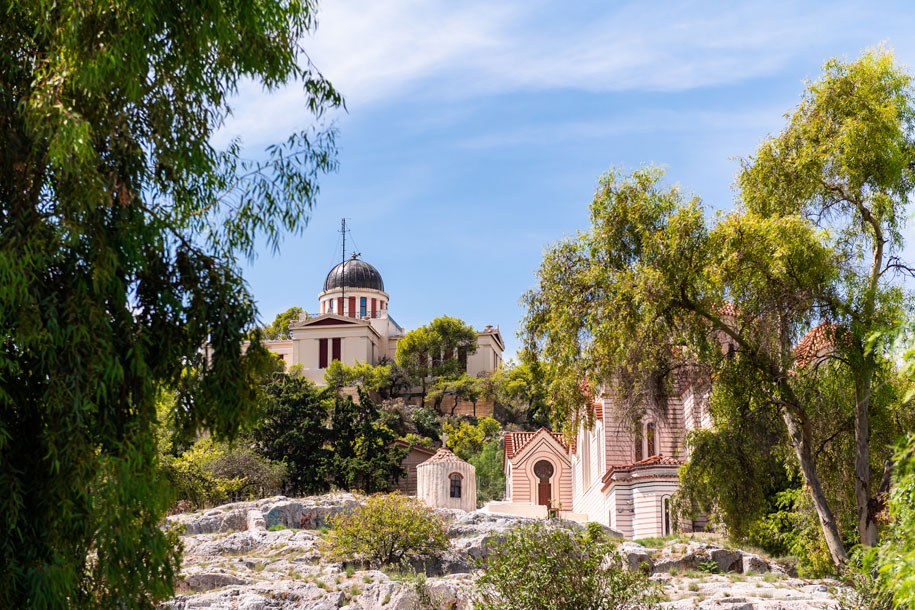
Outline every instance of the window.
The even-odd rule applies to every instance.
[[[648,423],[646,426],[647,454],[648,458],[652,456],[657,455],[656,448],[655,429],[655,425],[652,423]]]
[[[458,473],[454,473],[450,475],[450,498],[461,498],[462,475]]]
[[[635,450],[635,461],[637,462],[643,460],[643,447],[642,445],[643,441],[643,437],[640,431],[636,436],[634,440]]]
[[[372,314],[371,314],[373,318],[377,316],[377,299],[372,297],[371,302],[371,310]]]
[[[667,536],[672,534],[671,529],[670,501],[669,496],[662,499],[663,523],[663,535]]]
[[[348,300],[349,317],[355,317],[356,307],[356,297],[349,297]]]
[[[334,311],[334,301],[335,300],[331,299],[325,302],[326,309],[326,312],[333,313]]]
[[[319,359],[318,368],[323,369],[327,368],[328,362],[328,339],[322,337],[319,341]]]
[[[332,338],[332,360],[341,360],[341,338]]]
[[[365,297],[361,297],[360,300],[360,317],[366,317],[367,315],[367,298]]]

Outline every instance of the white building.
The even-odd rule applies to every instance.
[[[351,366],[361,361],[376,365],[384,358],[392,361],[395,357],[397,342],[405,336],[405,331],[389,314],[390,295],[385,291],[383,279],[377,269],[354,255],[351,259],[338,264],[327,274],[322,291],[318,295],[318,314],[311,316],[304,314],[290,325],[292,339],[266,341],[265,346],[285,360],[287,368],[300,363],[303,367],[303,375],[319,385],[324,385],[325,368],[336,359]],[[469,375],[474,376],[494,370],[500,365],[504,346],[498,327],[488,326],[478,333],[478,351],[467,357],[466,370]]]

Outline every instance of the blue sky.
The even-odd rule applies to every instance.
[[[277,254],[265,248],[244,270],[265,322],[294,304],[315,312],[325,273],[339,260],[339,219],[346,217],[361,256],[382,271],[394,319],[409,330],[443,314],[455,315],[476,326],[499,324],[510,356],[517,347],[521,294],[531,286],[545,246],[588,227],[588,205],[600,175],[613,166],[631,169],[651,162],[667,167],[668,179],[699,195],[710,208],[730,209],[737,158],[749,155],[767,134],[777,132],[801,96],[804,78],[816,79],[825,60],[833,56],[856,57],[863,49],[885,42],[909,70],[915,66],[915,11],[905,2],[672,2],[410,1],[326,0],[320,3],[318,32],[303,44],[315,64],[345,95],[348,111],[337,115],[340,171],[321,180],[321,195],[303,234],[287,236]],[[254,86],[245,86],[234,104],[234,114],[214,140],[217,145],[237,135],[253,153],[309,123],[298,88],[267,94]]]

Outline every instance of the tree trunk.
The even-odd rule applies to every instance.
[[[857,384],[855,411],[855,493],[858,529],[861,544],[867,546],[874,546],[878,540],[878,528],[870,509],[872,504],[869,435],[869,409],[870,389],[872,376],[870,367],[865,365],[862,375],[862,384]]]
[[[823,492],[810,450],[809,433],[803,424],[799,425],[794,416],[788,409],[782,408],[782,414],[788,430],[789,438],[798,458],[804,479],[820,521],[826,543],[833,562],[839,570],[844,571],[847,564],[848,558],[839,534],[837,524]]]

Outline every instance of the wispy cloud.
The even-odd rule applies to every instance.
[[[538,0],[382,0],[325,0],[319,4],[319,26],[315,35],[303,43],[311,59],[344,95],[352,113],[373,105],[409,100],[458,101],[480,96],[525,91],[569,89],[591,91],[677,91],[736,82],[772,74],[813,48],[825,47],[868,15],[854,4],[832,3],[828,7],[777,0],[744,4],[688,1],[664,3],[573,3]],[[294,87],[267,95],[251,84],[241,90],[221,139],[243,133],[248,143],[259,141],[267,124],[272,133],[285,133],[308,120],[300,90]]]
[[[402,95],[442,95],[453,97],[527,89],[575,88],[589,90],[679,90],[724,83],[772,73],[803,50],[839,33],[855,19],[856,9],[833,4],[831,10],[785,2],[756,3],[740,6],[693,2],[665,3],[603,3],[591,6],[589,19],[570,12],[568,4],[522,1],[480,2],[393,0],[372,3],[354,0],[329,0],[320,7],[320,28],[309,46],[313,59],[356,105]]]

